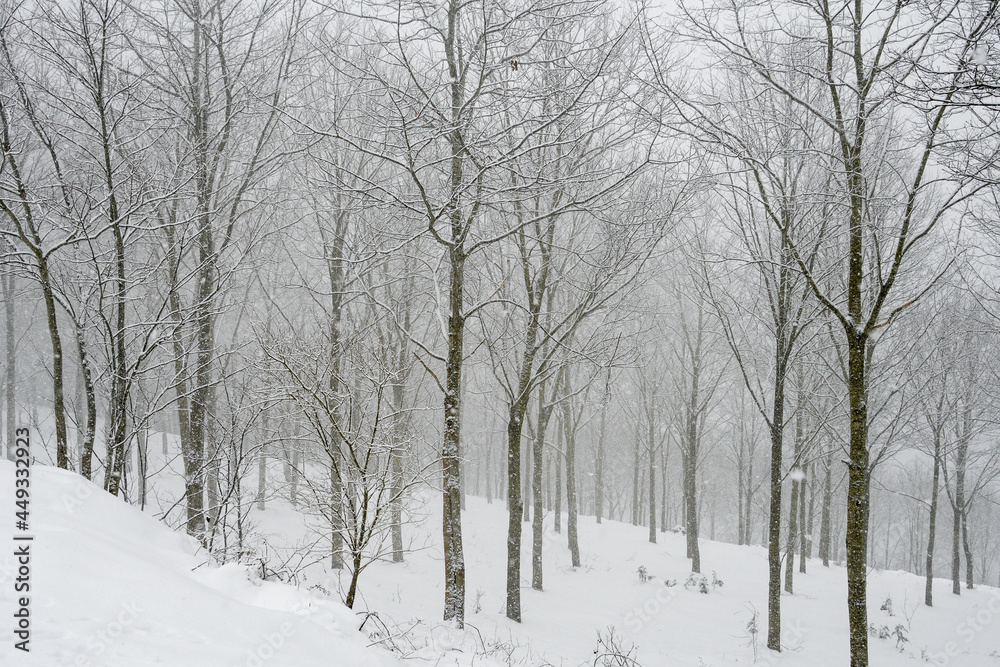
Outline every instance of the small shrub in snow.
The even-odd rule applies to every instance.
[[[669,587],[673,587],[677,586],[677,580],[675,579],[665,579],[664,582],[665,586]]]
[[[905,644],[909,642],[907,634],[907,629],[901,624],[897,624],[893,631],[893,635],[896,639],[896,646],[898,650],[902,651]]]
[[[877,625],[874,623],[869,623],[869,634],[874,637],[884,640],[894,638],[896,643],[896,648],[902,652],[904,648],[905,644],[909,643],[908,632],[907,627],[900,623],[896,624],[892,630],[886,624]]]
[[[473,613],[476,614],[480,613],[482,608],[482,599],[486,593],[481,589],[477,589],[475,595],[473,603]]]
[[[745,626],[748,639],[748,645],[753,649],[753,657],[755,664],[758,658],[758,638],[759,632],[758,621],[759,615],[756,609],[751,604],[747,607],[751,612],[751,617]]]
[[[696,589],[703,594],[708,594],[710,591],[710,587],[709,582],[706,576],[694,573],[691,573],[688,577],[684,585],[687,590]]]
[[[319,583],[316,583],[309,586],[307,590],[313,591],[313,590],[317,591],[323,595],[327,597],[332,597],[331,592]]]
[[[683,526],[679,525],[675,525],[670,531],[676,534],[686,535],[686,530]]]
[[[724,585],[724,584],[716,575],[714,571],[711,583],[705,575],[694,573],[690,574],[684,583],[684,587],[689,590],[695,589],[703,594],[707,594],[715,589]]]
[[[891,596],[887,596],[885,600],[881,605],[880,610],[887,612],[888,616],[893,617],[893,605]]]
[[[655,578],[654,576],[650,574],[645,566],[639,566],[637,572],[639,576],[641,582],[645,583]]]
[[[623,643],[623,639],[611,625],[605,633],[598,633],[598,639],[597,646],[594,651],[595,658],[593,663],[594,667],[640,667],[635,657],[637,650],[634,644],[626,647]]]

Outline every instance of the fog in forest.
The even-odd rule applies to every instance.
[[[46,466],[68,469],[116,499],[108,518],[127,504],[180,535],[206,572],[238,564],[253,582],[297,587],[357,621],[370,664],[657,666],[697,664],[892,665],[905,658],[940,664],[994,665],[1000,649],[982,616],[965,642],[961,620],[1000,612],[1000,487],[1000,4],[995,0],[679,0],[669,3],[551,0],[398,1],[204,0],[0,2],[0,348],[4,455],[31,461],[38,489]],[[252,664],[237,640],[215,637],[223,657],[183,658],[148,647],[167,664]],[[272,646],[265,664],[340,664],[304,644]],[[718,622],[678,637],[675,621],[714,601]],[[125,640],[87,659],[128,665]],[[34,646],[63,646],[45,637],[42,603],[34,603]],[[638,615],[607,606],[632,590]],[[14,504],[17,463],[0,494]],[[642,633],[675,638],[652,649]],[[557,617],[583,638],[550,629]],[[941,640],[914,628],[941,627]]]

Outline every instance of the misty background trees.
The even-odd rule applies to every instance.
[[[0,4],[0,192],[3,318],[3,436],[10,456],[14,424],[31,424],[39,434],[38,460],[73,470],[194,536],[218,562],[262,559],[273,576],[295,579],[298,564],[275,561],[250,512],[280,497],[308,517],[316,539],[302,546],[299,561],[345,571],[343,598],[352,606],[368,563],[406,560],[408,522],[425,520],[429,494],[441,494],[445,618],[463,624],[466,598],[460,510],[468,493],[508,504],[506,616],[521,621],[520,588],[544,590],[543,554],[549,525],[580,566],[579,521],[610,519],[634,523],[649,542],[665,529],[685,533],[693,572],[703,572],[699,538],[768,545],[768,648],[781,651],[781,592],[812,567],[846,563],[853,666],[867,664],[866,570],[875,567],[951,575],[953,592],[1000,579],[998,404],[997,159],[998,3],[992,0],[625,4],[594,0],[345,3],[167,0],[152,3]],[[172,463],[160,471],[148,465],[154,447]],[[531,574],[520,570],[530,540]]]

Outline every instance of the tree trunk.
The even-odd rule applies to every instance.
[[[507,430],[508,440],[508,504],[509,512],[507,547],[506,597],[506,617],[517,622],[521,622],[520,603],[520,574],[522,518],[521,477],[521,449],[520,445],[525,405],[517,403],[510,407]]]
[[[961,570],[961,534],[963,519],[963,514],[966,502],[965,493],[966,457],[968,443],[964,433],[959,436],[959,441],[956,448],[955,475],[955,490],[953,502],[952,576],[953,594],[961,596],[961,582],[960,578]]]
[[[790,495],[790,507],[788,529],[788,540],[786,545],[785,576],[784,590],[791,595],[794,591],[793,580],[796,541],[796,537],[798,529],[798,515],[799,489],[800,483],[796,480],[792,480]]]
[[[137,431],[137,471],[139,488],[138,491],[138,497],[140,508],[144,509],[146,505],[147,495],[148,473],[148,429],[144,426]]]
[[[648,429],[649,446],[648,457],[648,482],[649,504],[649,542],[656,545],[657,539],[656,504],[655,500],[656,482],[656,478],[655,474],[656,462],[654,420],[650,414]]]
[[[204,533],[202,469],[202,448],[200,443],[193,440],[191,430],[191,397],[189,391],[187,356],[182,334],[184,319],[181,310],[179,288],[180,251],[175,234],[175,227],[171,220],[164,227],[167,242],[168,284],[168,302],[170,318],[172,323],[171,344],[174,367],[174,391],[185,482],[185,504],[187,512],[186,530],[188,534],[200,538]]]
[[[596,523],[601,524],[603,516],[604,472],[606,426],[607,410],[610,399],[610,367],[609,365],[606,381],[605,390],[602,398],[597,449],[595,460],[595,507]]]
[[[551,401],[546,402],[545,387],[543,382],[538,388],[538,412],[533,442],[532,459],[532,480],[533,502],[532,525],[532,588],[539,591],[543,590],[543,523],[544,513],[542,509],[542,499],[543,491],[542,480],[544,440],[554,405]]]
[[[114,242],[116,272],[114,298],[114,325],[111,329],[112,340],[110,345],[112,374],[109,401],[110,422],[104,485],[111,495],[118,495],[125,473],[125,463],[127,455],[129,387],[126,353],[126,292],[125,247],[112,180],[108,137],[104,140],[107,176],[107,184],[109,188],[109,215]],[[105,122],[103,112],[100,119]]]
[[[355,600],[357,589],[359,576],[361,571],[362,562],[362,553],[358,550],[353,556],[352,561],[351,580],[349,586],[348,593],[345,600],[345,604],[349,609],[353,609],[353,605]]]
[[[530,508],[532,497],[531,487],[532,471],[532,449],[530,447],[525,451],[522,483],[523,487],[522,492],[522,521],[526,523],[530,521]]]
[[[396,443],[390,453],[391,463],[392,495],[390,511],[392,546],[392,562],[403,562],[404,558],[403,550],[402,527],[403,522],[402,513],[404,482],[403,455],[403,445],[406,436],[404,404],[405,394],[405,387],[400,380],[393,384],[393,391],[394,407],[396,415]],[[402,362],[405,351],[400,351],[397,357],[397,362]],[[400,367],[396,372],[403,372]]]
[[[36,258],[42,292],[46,311],[48,330],[52,352],[53,415],[55,423],[57,458],[57,467],[70,470],[64,396],[63,353],[57,317],[55,296],[50,277],[47,258],[39,251]]]
[[[632,525],[637,526],[640,521],[640,508],[641,478],[640,469],[641,471],[640,442],[639,437],[634,437],[633,465],[633,474],[631,515],[630,520]]]
[[[737,459],[737,529],[738,533],[737,544],[742,545],[746,544],[746,525],[744,513],[744,497],[747,484],[745,473],[746,462],[745,461],[745,446],[743,428],[741,421]]]
[[[445,424],[442,450],[443,494],[443,538],[445,573],[445,589],[444,620],[454,620],[460,629],[464,627],[465,583],[465,568],[461,526],[460,417],[464,347],[464,251],[459,244],[450,249],[450,310],[448,320],[448,335],[444,405]],[[461,167],[454,164],[454,160],[460,160],[461,146],[453,139],[453,179],[453,190],[461,188]],[[460,238],[462,229],[461,212],[455,208],[452,216],[453,238]],[[456,167],[460,174],[454,174]]]
[[[806,551],[809,534],[806,528],[806,498],[809,475],[806,471],[807,467],[803,467],[803,470],[806,475],[799,485],[799,496],[798,500],[799,514],[798,526],[799,558],[799,569],[800,573],[806,573]]]
[[[929,523],[925,570],[925,606],[933,606],[934,551],[936,536],[936,526],[938,506],[941,455],[941,439],[939,430],[935,428],[934,439],[933,470],[931,496],[929,514]]]
[[[331,420],[340,420],[339,395],[343,390],[341,383],[342,356],[341,333],[346,275],[346,265],[345,248],[350,216],[338,202],[336,211],[332,217],[333,229],[328,231],[323,224],[318,225],[321,238],[330,294],[328,322],[329,350],[331,365],[327,386],[332,403]],[[344,567],[344,540],[345,524],[343,479],[341,472],[344,457],[341,431],[331,423],[328,433],[329,482],[330,522],[330,567],[337,571]]]
[[[668,494],[667,457],[668,447],[661,447],[661,497],[660,528],[662,533],[668,531],[668,504],[667,500]]]
[[[576,424],[573,418],[573,412],[569,397],[571,393],[569,370],[567,366],[563,371],[563,382],[564,396],[562,402],[564,436],[566,451],[567,522],[567,534],[568,546],[571,553],[571,563],[573,567],[581,567],[578,534],[578,505],[576,487],[575,460],[576,444]]]
[[[968,531],[968,514],[969,508],[967,503],[962,512],[962,533],[963,547],[966,563],[966,588],[971,591],[974,587],[974,572],[973,557],[969,540]]]
[[[554,515],[554,529],[557,534],[561,533],[562,490],[562,461],[565,450],[565,442],[564,429],[560,428],[558,432],[558,441],[561,445],[554,455],[555,475],[555,499],[553,511]]]
[[[803,534],[801,558],[800,565],[802,574],[806,572],[806,560],[812,558],[814,527],[816,484],[815,476],[816,468],[814,460],[809,466],[809,472],[807,476],[807,482],[809,486],[808,499],[808,514],[804,516],[806,522]]]
[[[819,554],[824,566],[829,568],[831,556],[830,552],[831,544],[833,488],[832,485],[833,451],[832,447],[827,450],[824,466],[825,468],[824,474],[823,501],[822,505],[820,529]]]
[[[205,428],[206,456],[206,520],[209,524],[209,532],[214,534],[217,528],[221,511],[222,491],[220,484],[222,445],[215,420],[206,421]],[[217,396],[213,385],[207,393],[206,416],[214,415],[217,411]]]
[[[850,432],[847,504],[847,526],[845,534],[845,545],[848,587],[848,606],[851,654],[851,667],[868,667],[867,574],[867,550],[870,492],[869,454],[867,444],[868,406],[866,363],[867,335],[848,328],[848,385],[850,416]],[[860,322],[860,294],[857,294],[859,310],[851,316]],[[855,263],[852,237],[852,268]],[[856,270],[860,276],[861,267],[859,258]],[[862,252],[859,244],[856,252]]]
[[[685,513],[687,557],[692,560],[692,573],[700,573],[700,553],[698,541],[698,521],[696,483],[696,468],[695,459],[697,455],[695,451],[690,451],[685,454],[683,463],[685,472]],[[694,434],[689,433],[689,437]],[[693,445],[689,445],[693,450]]]
[[[76,322],[76,340],[86,407],[86,419],[82,429],[82,443],[80,455],[80,471],[82,476],[89,480],[92,476],[92,469],[93,451],[96,433],[96,421],[97,417],[96,394],[89,360],[86,349],[85,333],[81,324]]]
[[[492,504],[494,495],[493,486],[492,459],[492,448],[491,444],[488,444],[486,450],[484,477],[485,477],[485,495],[487,504]]]
[[[789,594],[793,593],[794,558],[800,529],[799,520],[801,512],[801,490],[803,485],[801,481],[793,478],[790,495],[790,506],[786,555],[785,589]],[[793,470],[801,471],[803,432],[802,416],[803,412],[801,399],[802,395],[802,386],[801,371],[798,372],[797,407],[795,420],[794,453]]]
[[[783,449],[785,360],[783,336],[778,335],[776,347],[776,369],[771,422],[770,501],[768,525],[768,630],[767,648],[774,651],[781,651],[781,616],[780,607],[781,585],[781,562],[780,541]]]
[[[520,575],[522,522],[526,516],[526,509],[521,495],[522,473],[521,440],[530,397],[529,393],[537,348],[536,339],[539,327],[540,298],[536,298],[535,291],[528,288],[532,297],[525,334],[525,345],[521,360],[516,391],[513,395],[508,411],[507,436],[508,451],[507,462],[507,473],[508,485],[507,492],[509,513],[507,547],[506,596],[506,614],[508,618],[517,622],[521,622],[520,593]],[[544,387],[539,389],[539,412],[540,422],[544,407]],[[544,424],[539,424],[536,429],[544,432]]]

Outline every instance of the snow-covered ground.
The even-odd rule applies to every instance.
[[[251,580],[246,568],[235,565],[208,567],[197,552],[197,543],[103,492],[76,474],[40,464],[32,468],[30,605],[31,636],[28,655],[14,648],[13,624],[16,566],[12,536],[14,465],[0,460],[0,499],[7,495],[10,511],[0,531],[0,606],[3,628],[0,632],[0,667],[166,666],[171,667],[355,666],[360,667],[387,667],[398,662],[385,651],[369,648],[370,640],[357,630],[358,618],[341,604],[286,585]]]
[[[501,649],[510,643],[527,647],[546,664],[569,667],[594,664],[598,633],[613,627],[625,646],[635,645],[637,662],[644,667],[748,665],[755,664],[821,667],[845,666],[849,663],[845,568],[824,568],[816,558],[808,562],[808,574],[795,573],[795,595],[782,595],[784,653],[774,654],[763,648],[766,641],[766,600],[767,564],[766,549],[701,540],[702,569],[710,585],[708,594],[684,585],[690,571],[683,534],[659,533],[657,545],[648,543],[648,529],[610,521],[597,525],[593,517],[580,517],[581,568],[572,569],[564,535],[552,532],[551,514],[545,521],[544,593],[530,589],[530,526],[525,525],[522,567],[522,624],[510,623],[504,616],[506,513],[503,504],[470,497],[462,522],[467,569],[468,619],[475,640]],[[896,637],[870,639],[871,664],[875,667],[911,665],[919,663],[1000,667],[1000,589],[985,587],[952,596],[950,580],[935,579],[935,608],[922,605],[924,580],[908,573],[872,571],[869,584],[869,622],[893,634],[899,624],[906,639],[898,649]],[[409,556],[405,564],[378,563],[365,573],[361,585],[364,605],[391,613],[397,622],[419,619],[425,622],[439,618],[443,599],[441,551],[434,517],[418,530],[435,546]],[[756,609],[759,634],[754,641],[748,626]],[[641,565],[656,578],[643,584],[637,572]],[[446,642],[461,643],[455,633],[438,630]],[[439,664],[466,664],[460,654]],[[892,615],[881,609],[887,598],[892,599]],[[723,585],[712,589],[713,571]],[[459,647],[469,653],[472,637]],[[676,580],[677,586],[667,587],[664,580]]]
[[[445,666],[547,665],[573,667],[594,664],[599,635],[612,629],[643,667],[762,665],[833,667],[848,664],[845,570],[810,561],[807,575],[796,574],[794,595],[783,595],[783,654],[774,654],[763,648],[766,625],[766,554],[763,549],[702,541],[702,561],[709,592],[685,586],[689,568],[682,535],[661,532],[658,545],[648,544],[646,529],[609,521],[598,527],[592,517],[580,517],[582,568],[571,568],[564,535],[553,533],[551,515],[546,517],[544,592],[530,590],[530,527],[525,525],[521,625],[503,617],[507,517],[503,504],[470,497],[463,519],[467,590],[467,629],[462,633],[439,621],[443,599],[438,504],[433,494],[423,500],[423,522],[406,526],[407,544],[417,547],[402,564],[376,563],[363,573],[355,611],[317,591],[335,591],[340,582],[320,562],[307,568],[300,588],[256,580],[254,568],[208,565],[191,540],[106,494],[72,473],[37,465],[32,472],[32,653],[27,657],[13,649],[14,565],[10,521],[4,520],[0,561],[0,606],[6,627],[0,647],[0,665],[70,667],[80,665],[206,667],[360,667],[404,664]],[[890,667],[922,663],[1000,667],[1000,590],[984,587],[953,597],[948,580],[935,581],[935,608],[922,606],[923,580],[907,573],[873,571],[870,580],[870,622],[892,636],[871,639],[872,666]],[[255,530],[281,551],[303,542],[308,524],[289,504],[272,500],[263,512],[253,511]],[[13,489],[13,465],[0,461],[0,492]],[[397,656],[375,645],[387,629]],[[379,613],[358,632],[367,610]],[[655,578],[640,582],[640,565]],[[881,608],[888,597],[892,599],[892,615]],[[756,609],[758,636],[751,632]]]

